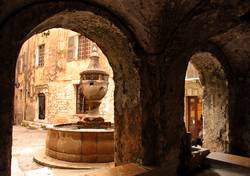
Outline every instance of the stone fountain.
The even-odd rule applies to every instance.
[[[99,109],[100,104],[102,99],[107,92],[108,88],[108,79],[109,75],[104,70],[100,69],[99,60],[98,50],[96,45],[93,45],[92,53],[90,57],[90,61],[87,69],[80,73],[81,77],[80,84],[86,106],[86,113],[79,116],[80,120],[76,123],[57,125],[48,129],[48,132],[46,142],[46,155],[59,160],[74,162],[110,162],[114,160],[114,131],[111,127],[111,122],[105,122],[102,116],[100,116]]]
[[[109,122],[104,122],[104,120],[100,115],[99,111],[99,107],[101,103],[102,98],[106,95],[108,88],[108,79],[109,75],[105,71],[100,69],[99,60],[99,56],[97,51],[97,47],[95,44],[93,47],[92,53],[90,57],[90,62],[88,68],[84,71],[80,73],[81,77],[81,84],[80,82],[82,92],[85,98],[85,102],[87,107],[87,112],[84,118],[79,121],[78,124],[85,128],[107,128],[111,127],[111,123]]]

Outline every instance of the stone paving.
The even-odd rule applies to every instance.
[[[46,131],[47,130],[39,129],[29,129],[25,127],[19,126],[13,126],[13,135],[12,158],[12,176],[68,176],[77,176],[84,175],[91,172],[96,171],[96,169],[94,170],[69,169],[60,169],[45,167],[38,164],[33,161],[33,155],[38,151],[45,147]]]
[[[33,161],[33,155],[38,151],[45,147],[46,130],[40,129],[29,129],[25,127],[17,126],[13,126],[13,136],[12,159],[12,176],[117,176],[117,169],[119,173],[118,175],[123,176],[131,176],[130,172],[134,169],[126,169],[126,172],[119,168],[114,169],[105,169],[99,172],[99,169],[84,170],[82,169],[60,169],[45,167],[38,164]],[[241,173],[229,168],[223,168],[219,167],[209,168],[192,174],[192,176],[250,176],[250,174]],[[155,172],[146,173],[147,176],[156,176]],[[165,172],[159,175],[165,175]]]

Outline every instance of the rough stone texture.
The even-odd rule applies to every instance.
[[[231,101],[230,106],[232,106],[231,115],[229,119],[229,127],[230,147],[230,152],[236,154],[250,157],[250,132],[249,104],[250,100],[249,88],[250,78],[249,80],[250,70],[250,63],[249,59],[250,55],[249,49],[250,45],[250,40],[249,33],[250,35],[249,27],[249,23],[244,23],[236,27],[221,35],[214,37],[212,40],[221,46],[222,50],[226,55],[228,59],[227,63],[228,62],[232,68],[231,77],[232,77],[231,82],[230,90],[231,98],[230,96]]]
[[[95,36],[95,40],[100,47],[106,54],[114,71],[115,76],[114,79],[116,84],[115,99],[116,104],[115,115],[115,122],[117,126],[115,133],[116,147],[115,160],[117,164],[125,163],[131,161],[135,161],[141,157],[140,136],[141,135],[140,126],[134,124],[140,124],[140,120],[141,116],[139,102],[139,96],[140,84],[137,72],[133,62],[137,60],[131,49],[131,45],[124,34],[120,32],[118,28],[117,28],[109,22],[100,17],[88,12],[86,15],[88,16],[87,20],[81,25],[79,21],[73,26],[71,26],[74,30],[74,26],[78,26],[82,25],[82,31],[76,31],[84,34],[87,24],[92,25],[88,27],[88,31],[92,37]],[[19,23],[23,20],[28,21],[34,18],[34,16],[21,15],[23,19]],[[7,163],[3,163],[2,169],[4,174],[8,175]],[[8,143],[3,145],[7,147],[5,150],[8,152],[8,145],[11,145],[11,138],[7,138],[6,142]],[[14,56],[8,55],[13,58],[13,62],[17,56],[17,52],[15,53],[14,46],[9,52],[16,54]],[[30,11],[30,14],[39,13],[39,9],[43,7],[38,7]],[[51,27],[59,21],[55,21],[52,23],[48,23],[47,27]],[[9,86],[8,92],[14,84],[14,81],[13,84],[5,84]],[[7,36],[8,30],[4,30],[3,36]],[[21,30],[19,34],[25,34],[25,30]],[[50,10],[57,9],[54,5]],[[10,161],[6,158],[3,158],[3,161]],[[19,46],[16,46],[16,51],[18,51]],[[8,108],[13,108],[9,104]],[[1,58],[6,58],[8,57],[1,56]],[[83,13],[79,16],[85,16]],[[4,60],[11,61],[8,58]],[[6,111],[7,114],[12,111]],[[14,68],[14,61],[13,63],[13,70]],[[35,22],[39,24],[39,21]],[[32,23],[30,30],[32,29]],[[14,38],[19,35],[15,35]],[[14,42],[17,39],[13,39]],[[24,19],[28,17],[29,19]],[[93,20],[92,22],[88,20]],[[13,48],[13,52],[11,52]]]
[[[210,53],[202,52],[204,53],[198,53],[192,56],[190,60],[196,67],[200,71],[201,77],[201,81],[203,85],[204,89],[203,96],[203,115],[204,123],[203,129],[204,147],[208,148],[212,151],[228,152],[228,147],[229,141],[228,136],[229,128],[228,99],[229,97],[228,82],[223,68],[217,59]]]
[[[115,144],[116,148],[115,159],[116,164],[122,164],[130,162],[144,162],[142,164],[161,165],[169,175],[185,175],[185,168],[184,164],[189,154],[185,152],[186,144],[184,139],[185,129],[183,119],[183,112],[184,82],[188,60],[196,49],[211,42],[221,48],[226,57],[222,59],[229,71],[230,81],[229,95],[234,99],[230,104],[231,108],[230,113],[230,135],[233,143],[232,152],[238,153],[249,156],[249,127],[249,78],[249,46],[242,50],[234,50],[235,45],[231,45],[237,41],[239,35],[248,36],[249,25],[242,25],[249,22],[249,17],[240,18],[250,10],[250,2],[237,0],[233,1],[219,0],[187,0],[179,1],[175,0],[123,1],[110,0],[76,1],[20,0],[0,1],[0,78],[1,82],[0,103],[0,134],[1,140],[0,151],[5,154],[0,156],[0,175],[10,175],[11,137],[11,124],[13,112],[13,101],[15,62],[22,42],[35,33],[54,27],[64,27],[84,34],[89,38],[96,42],[106,55],[114,72],[115,89]],[[245,53],[244,59],[233,57],[232,53]],[[234,28],[236,35],[227,32],[232,28],[241,24],[243,28]],[[242,70],[233,66],[236,62],[247,69]],[[230,39],[231,46],[222,37],[216,38],[220,34],[225,35],[225,39]]]

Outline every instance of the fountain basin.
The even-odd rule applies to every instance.
[[[46,143],[46,155],[47,155],[53,158],[65,161],[74,162],[84,162],[97,163],[112,162],[114,159],[114,129],[83,129],[85,128],[77,129],[80,127],[76,124],[66,124],[62,125],[57,125],[53,127],[48,128]]]

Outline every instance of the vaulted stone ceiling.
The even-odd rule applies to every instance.
[[[243,24],[237,26],[237,27],[233,28],[226,32],[220,35],[218,35],[212,38],[211,41],[215,42],[217,45],[221,47],[223,51],[226,55],[228,59],[228,61],[236,74],[241,77],[242,76],[246,73],[250,74],[250,27],[249,23],[243,23]]]
[[[166,166],[175,173],[185,171],[185,161],[188,154],[184,152],[186,145],[182,143],[185,130],[183,119],[183,107],[184,81],[187,64],[192,55],[199,51],[220,54],[216,57],[231,75],[230,94],[232,98],[233,115],[230,124],[236,124],[231,133],[233,152],[250,156],[249,130],[250,126],[249,109],[250,99],[249,86],[250,82],[246,78],[249,74],[250,43],[249,38],[249,21],[250,1],[246,0],[123,0],[59,0],[55,1],[47,0],[0,0],[0,78],[1,82],[0,103],[0,121],[2,125],[0,129],[0,151],[5,154],[0,156],[0,174],[6,175],[10,174],[11,142],[13,101],[14,73],[18,50],[25,39],[34,33],[50,27],[66,27],[86,34],[101,46],[114,66],[114,76],[116,80],[116,114],[117,118],[116,141],[116,160],[119,164],[129,162],[141,162],[145,164],[157,164]],[[86,29],[83,27],[91,23]]]
[[[240,17],[250,10],[250,1],[234,0],[151,0],[145,1],[141,0],[135,1],[131,0],[127,1],[107,0],[85,0],[86,3],[100,6],[102,8],[106,9],[118,17],[122,23],[126,23],[126,27],[134,33],[139,42],[148,53],[156,53],[163,52],[167,43],[172,42],[172,40],[184,37],[194,41],[190,43],[204,40],[219,33],[224,32],[240,23]],[[50,2],[46,0],[18,0],[6,1],[2,0],[0,3],[1,12],[0,10],[0,24],[12,17],[22,10],[33,5],[42,4]],[[62,0],[61,2],[67,2]]]

